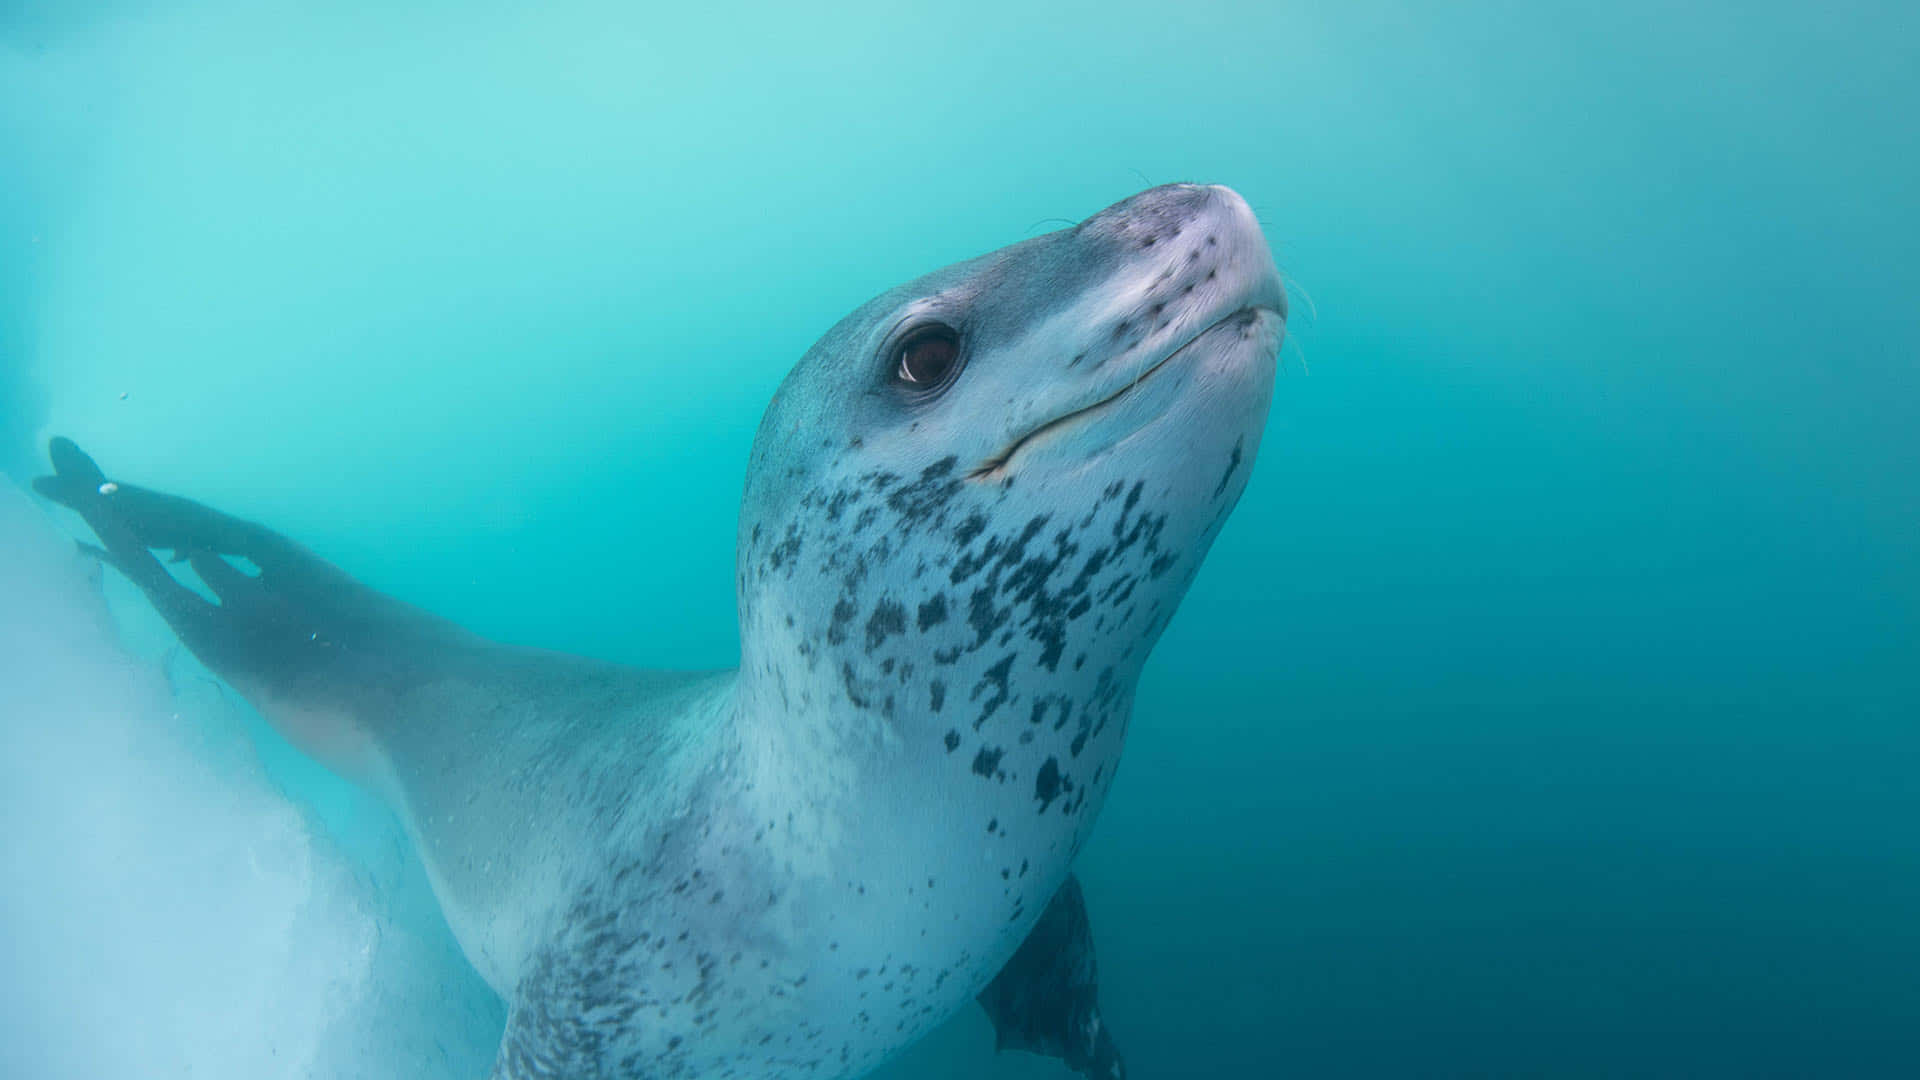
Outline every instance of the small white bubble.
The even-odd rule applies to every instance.
[[[119,489],[116,483],[110,481],[100,484],[97,490],[103,496],[115,494]]]

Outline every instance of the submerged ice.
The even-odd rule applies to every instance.
[[[499,1006],[450,948],[393,823],[362,808],[359,796],[319,777],[300,803],[288,797],[310,774],[271,769],[272,745],[255,752],[250,714],[186,659],[145,659],[127,645],[105,599],[100,572],[19,487],[0,487],[0,720],[9,752],[0,756],[0,870],[7,885],[0,893],[0,1012],[10,1030],[0,1037],[0,1075],[53,1079],[185,1075],[201,1078],[484,1076],[500,1021]]]

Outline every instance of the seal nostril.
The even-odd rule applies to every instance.
[[[1217,238],[1211,235],[1207,237],[1206,242],[1208,246],[1217,246]]]
[[[1141,246],[1144,248],[1150,248],[1157,242],[1157,238],[1148,235],[1142,242]]]

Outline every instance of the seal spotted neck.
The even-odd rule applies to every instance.
[[[1243,487],[1265,423],[1284,314],[1284,293],[1247,204],[1227,189],[1179,186],[1148,191],[1078,225],[942,271],[877,298],[832,329],[796,367],[768,410],[755,445],[738,537],[742,726],[761,768],[766,816],[787,822],[784,858],[821,881],[818,926],[867,925],[855,970],[909,957],[932,977],[976,987],[1002,966],[1059,890],[1115,776],[1138,673]],[[909,990],[943,1007],[942,994],[923,980]]]
[[[955,266],[885,294],[846,317],[799,362],[769,407],[754,444],[737,540],[742,669],[708,676],[653,672],[491,643],[365,587],[285,537],[179,497],[109,480],[75,444],[56,439],[41,493],[80,512],[101,541],[95,552],[137,583],[189,647],[305,751],[387,796],[406,823],[464,951],[510,1005],[495,1077],[752,1079],[854,1077],[979,995],[1004,1046],[1056,1055],[1088,1075],[1114,1080],[1124,1071],[1097,1011],[1091,932],[1070,868],[1112,781],[1140,668],[1245,484],[1268,408],[1286,304],[1263,239],[1245,203],[1228,189],[1178,185],[1149,190],[1067,229]],[[213,603],[177,581],[152,551],[172,549],[219,599]]]
[[[1267,413],[1286,302],[1270,256],[1247,204],[1226,188],[1179,185],[1147,191],[1070,228],[942,271],[881,296],[844,319],[796,366],[765,415],[754,449],[737,542],[745,714],[775,720],[768,742],[817,744],[883,778],[910,760],[934,760],[929,779],[957,793],[945,805],[975,808],[960,837],[1006,851],[993,871],[1026,869],[1043,904],[1090,826],[1115,769],[1136,676],[1246,481]],[[1038,913],[1030,894],[1004,902],[1003,919]],[[837,778],[821,776],[809,799],[835,800]],[[851,795],[871,808],[871,791]]]

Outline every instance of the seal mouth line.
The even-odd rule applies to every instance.
[[[969,480],[985,479],[1000,471],[1021,448],[1041,436],[1088,414],[1104,408],[1124,396],[1142,383],[1212,330],[1232,320],[1260,310],[1258,304],[1234,310],[1193,333],[1190,337],[1104,398],[1051,419],[1015,439],[1001,450],[986,459],[967,474]]]

